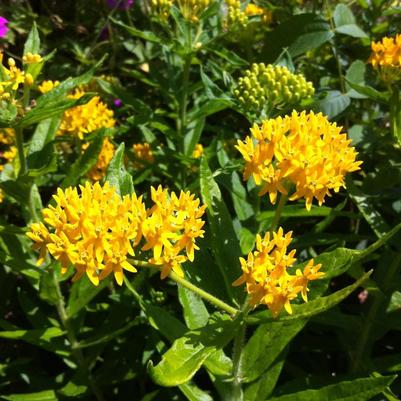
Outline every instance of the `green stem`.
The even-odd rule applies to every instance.
[[[23,129],[21,128],[17,128],[15,129],[16,135],[16,141],[17,149],[20,165],[20,175],[24,175],[26,173],[27,169],[26,160],[24,151],[23,138]]]
[[[227,312],[228,314],[233,315],[237,314],[239,311],[235,308],[227,304],[223,301],[215,297],[209,293],[196,286],[184,278],[179,276],[175,272],[171,271],[169,275],[170,278],[182,286],[190,290],[198,295],[202,298],[221,309]],[[128,261],[137,267],[147,267],[160,269],[160,266],[137,260],[133,259],[128,259]]]
[[[219,308],[226,311],[229,315],[234,315],[238,313],[238,311],[236,308],[232,307],[216,297],[194,285],[185,279],[179,276],[175,272],[170,272],[169,277],[176,282],[182,286],[194,292],[207,301],[213,304]]]
[[[285,205],[289,196],[282,194],[280,195],[280,199],[276,209],[275,212],[272,223],[271,223],[269,231],[271,231],[271,232],[276,230],[279,224],[282,212]]]
[[[56,276],[55,271],[53,271],[53,280],[56,291],[58,301],[56,306],[58,311],[59,317],[66,332],[67,338],[71,345],[71,351],[74,358],[79,368],[82,371],[83,377],[87,377],[92,391],[98,401],[106,401],[101,391],[98,387],[91,373],[85,360],[79,343],[75,334],[75,332],[65,308],[65,303],[64,298],[61,292],[60,286]]]
[[[390,114],[391,130],[394,137],[401,145],[401,103],[400,101],[399,90],[397,86],[393,85],[390,89],[391,94],[390,103]]]
[[[378,284],[382,292],[377,292],[374,296],[374,298],[368,312],[362,328],[360,337],[358,340],[354,358],[351,367],[351,372],[356,372],[363,368],[363,362],[369,358],[368,351],[372,328],[374,327],[377,314],[380,312],[385,298],[388,287],[394,277],[398,271],[401,260],[401,254],[399,251],[393,262],[387,270],[382,280]]]
[[[242,388],[242,374],[243,376],[242,367],[242,353],[245,341],[246,329],[247,325],[245,319],[242,319],[241,325],[238,330],[238,332],[234,339],[232,359],[233,363],[233,378],[231,386],[231,392],[230,401],[244,401],[244,396]],[[244,302],[239,313],[245,318],[249,311],[249,306],[248,297],[247,297]]]
[[[186,132],[187,124],[187,106],[188,92],[189,82],[190,68],[192,61],[192,54],[190,54],[185,57],[184,62],[182,84],[182,89],[180,98],[179,103],[179,112],[177,124],[180,143],[181,148],[181,152],[184,153],[185,149],[185,142],[184,140]]]

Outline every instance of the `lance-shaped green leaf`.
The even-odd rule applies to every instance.
[[[179,320],[160,307],[152,305],[141,298],[139,294],[137,294],[138,300],[141,307],[148,319],[150,324],[172,343],[177,339],[185,335],[188,331],[185,325]],[[227,357],[222,349],[219,349],[211,354],[204,363],[206,368],[213,374],[219,376],[227,376],[231,374],[232,368],[232,363],[231,359]]]
[[[132,177],[126,170],[124,164],[124,152],[125,146],[122,142],[117,149],[112,160],[110,162],[107,172],[106,177],[106,181],[109,181],[110,185],[115,187],[117,191],[121,196],[134,193],[134,189]]]
[[[40,39],[39,34],[36,23],[34,21],[30,32],[24,45],[24,48],[23,55],[26,55],[27,53],[38,54],[40,51]]]
[[[283,351],[298,332],[300,332],[305,325],[307,321],[299,319],[295,321],[276,323],[269,323],[260,325],[251,337],[245,346],[242,352],[241,362],[243,378],[243,381],[247,383],[254,381],[259,377],[273,364],[276,359]]]
[[[33,393],[17,394],[1,395],[0,397],[5,400],[10,401],[57,401],[58,399],[54,390],[44,390],[46,391],[42,391]]]
[[[397,376],[383,376],[381,377],[371,377],[345,381],[335,384],[330,385],[317,389],[309,389],[294,393],[283,395],[278,397],[270,398],[269,401],[320,401],[324,400],[337,401],[356,401],[369,400],[374,396],[382,392],[394,381]]]
[[[86,94],[78,99],[72,99],[66,98],[47,102],[40,105],[39,104],[26,114],[17,122],[16,127],[25,127],[36,123],[51,117],[59,115],[69,108],[85,104],[89,102],[93,95],[91,94]]]
[[[192,122],[200,118],[203,118],[216,113],[225,109],[233,106],[235,104],[232,100],[224,98],[216,98],[207,100],[204,104],[199,107],[188,113],[188,120]]]
[[[61,356],[69,356],[69,349],[68,352],[63,344],[63,340],[58,338],[64,335],[64,331],[57,327],[51,327],[49,328],[38,329],[24,330],[18,329],[16,330],[0,331],[0,338],[12,340],[16,340],[23,341],[56,353]]]
[[[209,356],[218,350],[223,348],[232,338],[235,334],[236,329],[239,323],[237,320],[231,321],[227,318],[215,318],[211,320],[209,324],[201,329],[189,332],[184,336],[174,341],[172,347],[163,355],[161,360],[158,365],[154,366],[150,363],[149,368],[150,374],[155,383],[164,386],[176,386],[185,383],[191,379]]]
[[[263,400],[270,396],[274,389],[279,378],[281,372],[284,365],[285,360],[284,353],[282,353],[261,377],[257,380],[246,387],[244,393],[244,397],[245,401],[258,401]]]
[[[63,81],[57,86],[50,91],[38,97],[36,100],[37,107],[45,108],[47,104],[57,102],[62,100],[66,98],[71,91],[78,86],[87,84],[92,78],[97,68],[101,65],[106,55],[100,61],[96,63],[93,67],[81,75],[75,78],[70,77]]]
[[[300,305],[292,305],[293,315],[284,315],[276,319],[272,317],[269,311],[258,312],[248,316],[245,320],[250,324],[258,324],[268,322],[275,322],[279,323],[296,319],[305,319],[325,311],[336,305],[348,296],[366,280],[368,279],[372,272],[371,270],[362,276],[353,284],[328,296],[318,298]]]
[[[160,43],[161,39],[151,31],[146,31],[139,29],[137,29],[131,26],[125,24],[113,18],[108,17],[113,23],[114,24],[123,28],[131,35],[135,37],[138,37],[147,41],[155,43]]]
[[[180,303],[183,307],[184,317],[187,327],[191,330],[197,329],[206,325],[209,318],[209,314],[203,301],[198,295],[191,291],[183,287],[179,286],[178,291],[179,299]]]
[[[202,156],[200,168],[200,180],[201,192],[203,203],[207,205],[207,209],[208,219],[212,236],[212,249],[224,280],[227,293],[231,299],[234,298],[240,299],[243,294],[242,290],[238,288],[234,289],[231,284],[237,279],[240,274],[239,263],[239,257],[242,255],[238,240],[234,230],[231,216],[223,200],[222,195],[205,158]]]
[[[186,397],[189,401],[213,401],[212,397],[206,392],[202,390],[198,387],[192,383],[184,383],[186,384],[181,384],[179,387],[181,391]]]
[[[348,192],[350,196],[353,201],[357,206],[361,213],[372,229],[379,238],[385,234],[390,231],[390,227],[380,214],[376,209],[371,199],[355,186],[352,180],[347,180],[347,186]]]
[[[353,37],[360,38],[367,38],[368,36],[357,24],[354,16],[351,9],[347,6],[343,4],[338,4],[335,9],[333,17],[335,25],[335,31],[339,33],[345,34]]]

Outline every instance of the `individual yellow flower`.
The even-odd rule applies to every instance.
[[[199,144],[199,143],[195,145],[195,148],[193,152],[192,157],[197,158],[197,159],[201,157],[203,153],[203,149],[204,151],[202,144]]]
[[[142,168],[143,164],[139,161],[143,161],[149,164],[153,164],[155,160],[153,154],[152,150],[149,143],[145,142],[146,143],[139,143],[133,144],[132,149],[135,156],[135,157],[138,161],[134,163],[134,167],[138,168]]]
[[[115,121],[113,117],[114,113],[101,100],[99,96],[95,96],[86,104],[70,108],[64,112],[58,133],[59,135],[64,134],[76,135],[80,139],[82,140],[86,134],[93,132],[101,128],[111,128],[115,126]],[[73,94],[68,96],[72,99],[80,99],[85,93],[78,88]]]
[[[33,54],[30,52],[27,53],[27,54],[23,56],[23,63],[26,64],[32,64],[39,63],[43,61],[43,58],[38,54]]]
[[[346,174],[360,169],[361,161],[355,161],[357,154],[346,134],[341,133],[343,127],[338,127],[335,123],[331,123],[321,113],[317,114],[293,111],[291,115],[263,121],[260,126],[256,124],[251,129],[252,137],[247,137],[244,141],[238,140],[237,148],[245,160],[244,180],[249,179],[252,175],[257,185],[262,185],[259,196],[269,193],[270,200],[274,205],[278,192],[286,195],[293,186],[295,191],[290,195],[289,200],[305,199],[307,211],[311,209],[313,198],[317,199],[320,206],[324,201],[326,196],[331,196],[331,191],[338,192],[341,187],[345,187],[344,179]]]
[[[388,81],[396,80],[401,78],[401,34],[398,34],[394,37],[385,37],[380,41],[371,43],[372,53],[369,60],[373,67],[379,70],[383,80]]]
[[[167,190],[160,186],[156,189],[151,187],[151,195],[154,205],[148,212],[148,216],[142,226],[143,237],[147,241],[141,250],[153,249],[153,256],[151,263],[164,266],[160,277],[165,278],[171,270],[183,277],[183,273],[180,264],[187,260],[194,261],[194,250],[199,249],[195,242],[196,238],[203,237],[204,232],[202,229],[204,222],[201,218],[205,210],[205,206],[200,206],[200,201],[188,192],[181,192],[178,198],[173,191],[170,195]],[[185,255],[180,255],[180,251],[185,251]]]
[[[43,94],[49,92],[60,84],[60,82],[58,81],[45,80],[38,86],[38,90]]]
[[[93,181],[97,181],[101,180],[104,176],[111,160],[112,160],[115,151],[115,147],[111,141],[106,137],[103,142],[101,151],[98,157],[97,163],[92,168],[87,174],[89,178]],[[90,144],[86,144],[82,147],[85,149]]]
[[[278,316],[283,308],[290,314],[292,313],[291,301],[301,294],[305,302],[307,301],[308,281],[319,279],[325,274],[319,271],[321,264],[314,265],[313,259],[309,261],[303,272],[298,268],[295,275],[290,274],[288,270],[296,261],[295,255],[296,251],[294,250],[288,252],[288,248],[292,240],[292,232],[288,232],[285,236],[281,227],[277,232],[273,232],[272,236],[268,232],[263,237],[258,234],[256,238],[256,250],[249,253],[247,259],[240,258],[242,274],[232,285],[237,286],[246,283],[246,290],[250,297],[249,302],[251,306],[255,307],[261,304],[265,304],[269,309],[274,317]]]
[[[80,194],[76,188],[59,189],[53,197],[57,205],[46,208],[42,212],[45,224],[41,223],[34,223],[27,234],[35,243],[33,247],[40,250],[39,264],[43,261],[47,251],[57,260],[61,263],[63,274],[71,263],[77,272],[72,280],[78,280],[85,272],[93,284],[98,285],[99,281],[112,273],[120,286],[123,281],[123,270],[135,271],[134,267],[128,262],[127,255],[134,255],[134,248],[140,240],[142,233],[141,225],[146,216],[146,210],[141,198],[133,195],[121,198],[111,186],[107,183],[103,186],[96,182],[93,186],[87,182],[85,186],[80,186]]]

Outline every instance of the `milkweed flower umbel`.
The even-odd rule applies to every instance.
[[[270,201],[274,204],[278,193],[289,195],[289,200],[305,199],[307,210],[310,210],[314,197],[321,206],[327,196],[331,196],[331,191],[338,192],[341,187],[345,187],[345,175],[349,173],[360,169],[361,161],[356,161],[357,152],[350,145],[351,141],[335,123],[331,123],[321,113],[317,114],[293,111],[291,115],[263,121],[261,125],[255,124],[251,130],[252,136],[246,137],[244,141],[238,140],[237,148],[242,155],[245,161],[244,179],[247,180],[252,176],[256,184],[262,186],[259,195],[269,194]],[[293,192],[289,193],[293,187]]]
[[[58,134],[69,134],[77,136],[78,138],[82,140],[86,134],[93,132],[101,128],[111,128],[115,126],[114,114],[112,110],[108,108],[106,104],[102,102],[99,96],[94,96],[88,103],[70,108],[64,112],[59,129]],[[86,93],[78,89],[72,94],[68,96],[72,99],[79,99]]]
[[[166,277],[172,270],[180,276],[184,275],[180,265],[187,260],[194,261],[194,251],[200,248],[195,243],[196,237],[203,237],[204,230],[202,230],[204,222],[201,218],[205,211],[206,206],[200,206],[200,200],[188,192],[181,192],[178,197],[173,191],[170,195],[167,190],[160,186],[156,189],[151,187],[151,196],[154,206],[148,212],[148,217],[144,222],[142,228],[142,232],[146,242],[142,249],[145,250],[153,249],[153,256],[150,260],[151,263],[163,266],[161,274],[161,278]],[[184,250],[184,254],[180,253]]]
[[[57,195],[52,195],[57,204],[49,206],[42,211],[44,222],[32,224],[27,235],[34,243],[33,248],[39,252],[38,264],[42,263],[48,253],[61,264],[61,270],[64,274],[71,264],[75,270],[74,281],[86,274],[93,284],[98,285],[100,281],[112,273],[118,284],[122,284],[124,277],[124,270],[136,273],[135,262],[129,258],[140,252],[150,263],[160,267],[162,279],[172,270],[181,276],[183,275],[181,264],[188,260],[194,261],[194,250],[199,249],[195,243],[196,238],[204,236],[202,228],[204,222],[201,218],[205,209],[193,194],[181,192],[178,196],[161,187],[151,189],[152,207],[147,210],[141,196],[127,195],[121,198],[107,182],[102,187],[98,182],[92,185],[87,182],[84,186],[80,186],[80,192],[77,188],[57,189]],[[148,257],[144,251],[149,251]]]
[[[374,68],[378,69],[383,80],[388,81],[396,80],[401,78],[401,34],[399,34],[394,37],[385,37],[380,41],[371,43],[372,52],[369,61]]]
[[[73,265],[76,271],[73,281],[79,279],[86,273],[93,284],[98,285],[100,280],[113,273],[117,283],[121,285],[123,281],[123,270],[135,272],[136,270],[127,259],[129,255],[134,256],[134,248],[141,239],[141,224],[146,216],[146,210],[141,198],[134,195],[121,198],[107,182],[103,187],[98,183],[91,185],[80,186],[80,194],[76,188],[59,189],[53,197],[57,205],[45,208],[42,212],[45,224],[41,223],[32,224],[27,234],[29,238],[35,242],[34,248],[40,249],[40,257],[37,263],[41,264],[47,252],[60,262],[63,274],[67,271],[69,264]]]
[[[314,265],[313,259],[308,262],[302,272],[299,268],[294,274],[290,274],[288,270],[296,261],[295,255],[296,250],[287,251],[292,239],[292,232],[288,232],[285,236],[281,227],[279,230],[271,235],[267,232],[263,237],[258,234],[256,238],[256,250],[249,253],[247,259],[240,258],[242,274],[233,284],[235,287],[246,283],[246,290],[250,297],[249,302],[251,306],[255,307],[261,304],[265,304],[269,309],[274,317],[277,317],[283,308],[290,314],[292,313],[291,301],[296,298],[300,294],[305,302],[307,301],[308,283],[313,280],[321,278],[325,273],[319,271],[321,264]]]

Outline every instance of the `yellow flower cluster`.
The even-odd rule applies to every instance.
[[[383,80],[388,81],[399,79],[401,78],[401,34],[398,34],[394,37],[385,37],[380,41],[371,43],[372,53],[369,60],[373,67],[379,69]]]
[[[176,0],[176,2],[181,11],[182,15],[187,19],[196,22],[201,13],[210,5],[211,1],[212,0]]]
[[[0,129],[0,173],[4,169],[4,165],[11,162],[15,157],[17,153],[17,149],[15,145],[15,133],[13,129],[9,128]]]
[[[288,270],[296,261],[295,254],[295,250],[288,252],[288,247],[292,240],[292,231],[284,235],[282,227],[270,237],[270,233],[266,233],[264,237],[258,234],[256,238],[256,250],[249,253],[247,259],[240,258],[241,267],[243,274],[232,284],[236,287],[246,282],[246,290],[250,297],[249,304],[255,307],[260,304],[265,304],[269,309],[274,317],[277,317],[283,308],[290,314],[292,314],[291,301],[297,297],[300,292],[305,302],[307,301],[308,283],[313,280],[319,279],[325,274],[319,271],[321,264],[314,265],[313,259],[308,262],[303,272],[298,268],[293,276]]]
[[[97,130],[101,128],[110,128],[115,126],[114,113],[101,100],[99,96],[95,96],[86,104],[70,108],[64,112],[58,133],[59,135],[64,134],[68,134],[75,135],[82,140],[86,134]],[[85,93],[77,88],[73,94],[68,96],[72,99],[80,99]]]
[[[261,20],[266,24],[270,23],[273,19],[273,15],[271,11],[267,10],[252,3],[249,3],[246,7],[244,11],[247,16],[250,17],[257,16],[261,16]]]
[[[45,80],[38,86],[38,90],[43,94],[49,92],[60,84],[60,82],[58,81]]]
[[[38,54],[33,54],[30,52],[27,53],[27,54],[23,56],[23,63],[26,64],[32,64],[39,63],[43,61],[43,58]]]
[[[257,64],[253,63],[250,70],[246,70],[245,75],[239,78],[238,86],[234,93],[242,104],[249,109],[254,109],[258,110],[265,105],[270,106],[284,103],[289,104],[295,104],[302,100],[311,97],[314,93],[314,88],[312,83],[307,81],[303,75],[291,73],[286,67],[282,66],[266,65],[262,63]]]
[[[97,181],[101,180],[104,176],[111,160],[112,160],[115,151],[115,147],[111,141],[106,137],[103,142],[101,151],[98,157],[97,163],[92,168],[87,174],[89,178],[93,181]],[[83,148],[89,147],[89,144],[84,144]]]
[[[174,4],[177,5],[185,19],[195,22],[197,22],[200,15],[211,3],[211,0],[151,0],[150,3],[152,12],[158,16],[163,19],[168,19],[170,7]]]
[[[206,206],[200,206],[200,200],[188,192],[185,193],[181,191],[179,197],[173,192],[169,195],[168,191],[160,186],[156,189],[151,187],[151,196],[154,206],[148,211],[148,215],[142,226],[142,232],[146,242],[142,249],[143,250],[153,249],[153,258],[149,259],[151,264],[162,265],[161,278],[165,278],[172,270],[180,276],[184,275],[180,265],[187,260],[194,261],[194,251],[199,248],[195,243],[196,237],[203,237],[204,232],[202,229],[204,222],[201,218],[204,213]],[[185,250],[185,254],[180,254],[181,250]]]
[[[204,150],[202,144],[199,144],[199,143],[195,145],[195,148],[193,152],[192,157],[196,158],[197,159],[201,157],[203,153]]]
[[[324,202],[324,198],[331,195],[330,191],[338,192],[341,187],[345,187],[344,177],[349,172],[358,170],[362,161],[356,161],[357,152],[351,146],[346,134],[341,134],[342,127],[338,127],[335,123],[331,123],[321,113],[317,114],[293,111],[291,115],[263,121],[259,127],[256,123],[251,129],[252,137],[248,136],[244,141],[238,140],[237,148],[241,153],[246,162],[244,173],[245,180],[253,176],[256,184],[262,186],[259,196],[269,193],[270,200],[274,205],[278,192],[287,195],[290,187],[295,186],[295,192],[290,196],[290,200],[305,198],[307,211],[311,208],[313,198],[317,199],[320,206]]]
[[[45,208],[42,212],[45,224],[41,222],[32,224],[27,235],[34,243],[33,248],[40,251],[38,264],[42,263],[48,251],[61,265],[64,274],[71,263],[76,271],[73,281],[79,279],[86,273],[93,284],[97,285],[112,272],[119,286],[124,280],[123,270],[135,272],[135,268],[128,258],[135,255],[134,248],[138,247],[142,237],[146,240],[142,248],[143,251],[153,249],[153,254],[149,262],[162,266],[162,277],[167,276],[171,269],[183,274],[179,264],[187,260],[194,260],[195,238],[203,235],[201,218],[205,208],[199,206],[199,200],[188,193],[181,192],[179,197],[161,188],[152,189],[153,206],[147,211],[141,197],[125,195],[122,199],[107,182],[103,187],[98,182],[93,185],[88,183],[84,186],[80,186],[80,194],[76,188],[59,189],[54,197],[56,205]],[[187,254],[179,254],[183,249]]]
[[[0,52],[0,100],[8,100],[13,98],[13,93],[18,90],[19,86],[25,82],[25,73],[17,67],[14,58],[8,58],[8,69],[3,64],[3,54],[4,53]]]
[[[133,144],[132,149],[136,159],[139,161],[134,163],[134,167],[139,168],[143,168],[143,164],[139,162],[140,160],[144,161],[149,164],[153,164],[155,160],[154,157],[152,150],[149,143],[145,142],[146,143],[139,143]]]

